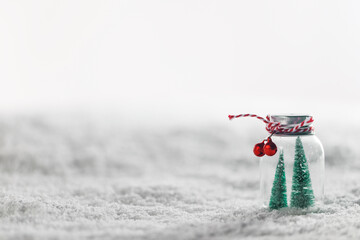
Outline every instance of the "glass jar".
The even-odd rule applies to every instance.
[[[307,208],[321,203],[324,195],[324,181],[325,163],[323,146],[318,138],[314,135],[314,131],[302,133],[290,133],[274,134],[271,138],[273,142],[277,145],[277,153],[273,156],[263,156],[260,160],[260,189],[262,202],[264,206],[273,209],[277,209],[285,207],[300,208]],[[294,126],[300,123],[310,116],[306,115],[270,115],[271,121],[280,122],[282,126]],[[308,125],[303,128],[311,126]]]

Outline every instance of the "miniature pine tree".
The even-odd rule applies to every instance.
[[[276,170],[275,176],[271,193],[271,196],[269,206],[270,209],[278,209],[283,208],[288,206],[287,203],[287,195],[286,184],[285,169],[283,152],[280,152],[280,154]]]
[[[312,206],[314,203],[314,196],[310,176],[308,165],[303,146],[300,137],[297,137],[295,147],[295,158],[293,170],[292,186],[291,199],[290,206],[297,208],[306,208]]]

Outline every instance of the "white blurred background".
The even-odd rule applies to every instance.
[[[105,113],[109,116],[117,114],[130,121],[140,117],[148,122],[185,122],[223,121],[228,114],[247,113],[307,113],[315,115],[316,120],[324,122],[357,122],[360,118],[358,107],[360,100],[360,28],[359,1],[212,1],[87,1],[1,1],[0,14],[0,113],[55,113],[62,112]]]
[[[360,150],[359,146],[360,124],[360,1],[270,1],[158,0],[38,1],[0,0],[0,239],[221,239],[261,238],[312,239],[360,239],[359,225],[360,213]],[[313,114],[317,135],[323,143],[326,157],[326,195],[323,208],[311,214],[290,214],[269,212],[256,203],[259,186],[258,159],[252,153],[253,145],[268,135],[262,122],[252,119],[228,121],[227,115],[240,113],[272,114],[291,113]]]

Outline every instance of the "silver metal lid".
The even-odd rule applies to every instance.
[[[307,118],[312,116],[310,115],[293,114],[289,114],[287,115],[270,115],[270,120],[276,122],[280,122],[282,126],[291,127],[292,127],[304,121]],[[274,134],[277,135],[303,135],[314,134],[314,131],[310,131],[312,132],[298,133],[288,133]],[[311,126],[312,125],[311,123],[303,126],[302,128],[307,128]]]
[[[308,117],[312,117],[309,115],[270,115],[270,119],[275,122],[279,122],[283,125],[295,125],[300,123],[306,119]]]

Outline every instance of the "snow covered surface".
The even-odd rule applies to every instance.
[[[110,124],[78,120],[54,121],[41,117],[7,117],[0,121],[0,239],[280,239],[360,239],[360,162],[358,144],[359,128],[338,131],[335,138],[330,132],[321,136],[326,152],[326,197],[322,206],[306,211],[270,211],[261,207],[258,198],[258,162],[251,154],[252,145],[259,139],[248,131],[241,132],[226,124],[191,127],[186,126],[130,128],[119,124]]]

